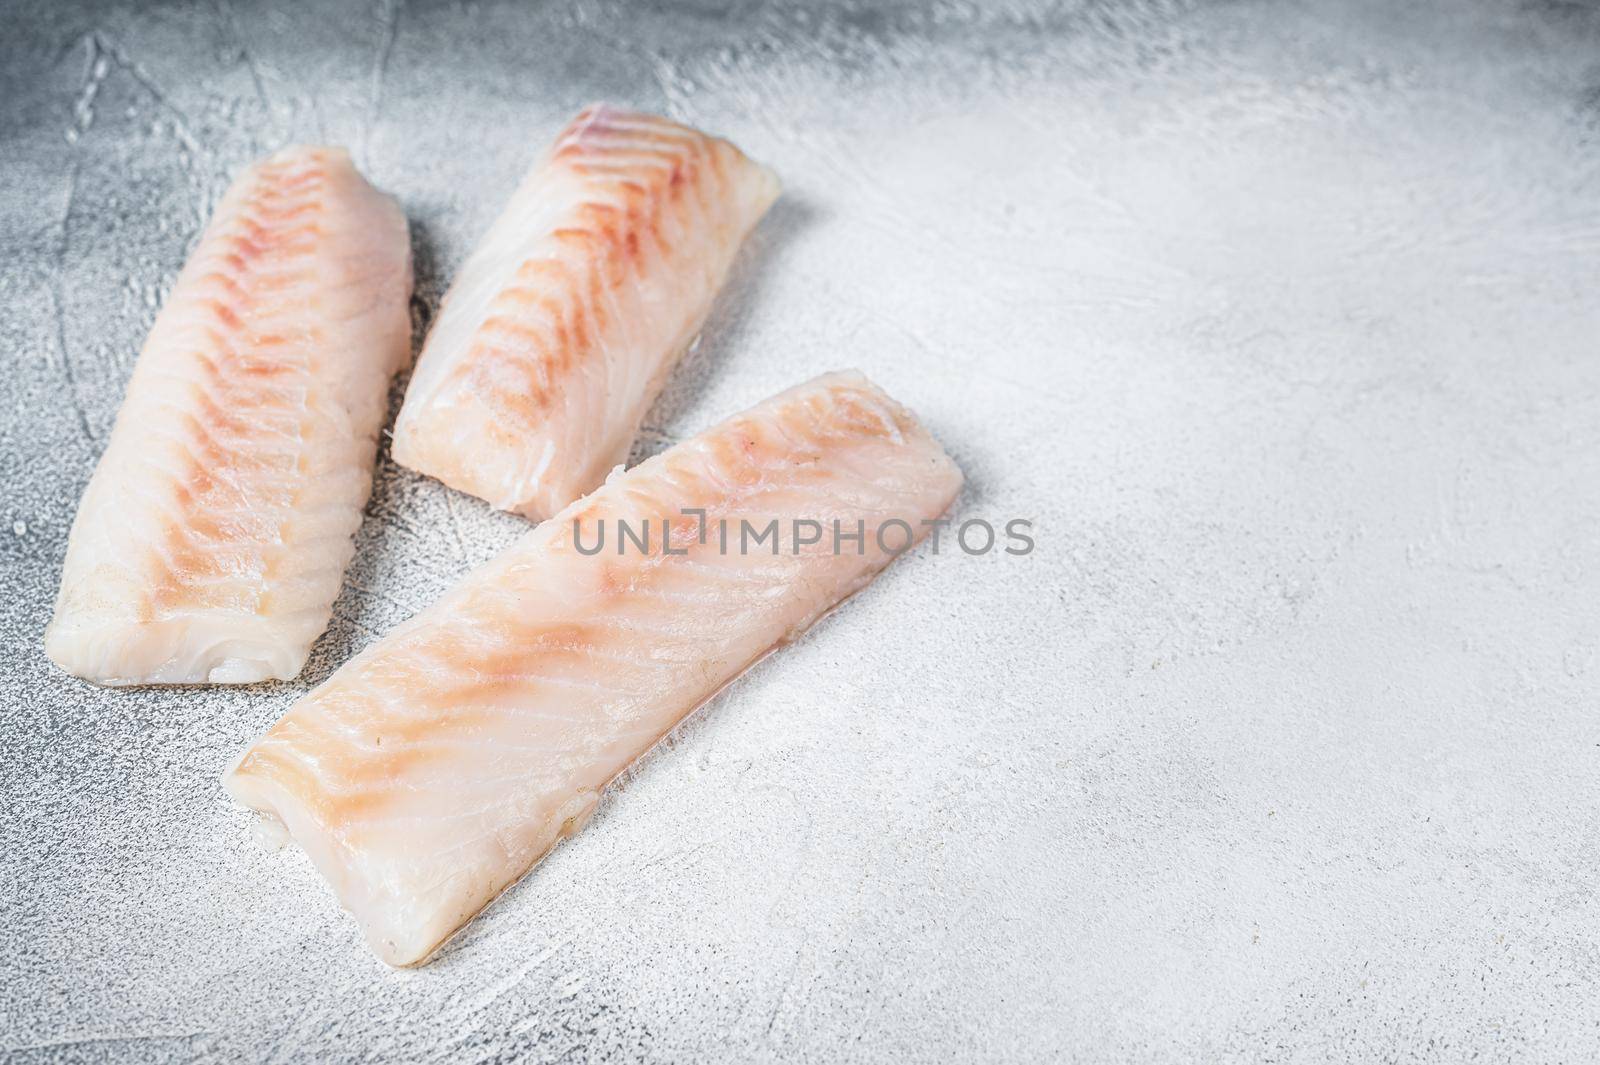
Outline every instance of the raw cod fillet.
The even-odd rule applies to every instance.
[[[667,120],[596,105],[579,114],[525,180],[453,283],[424,346],[394,431],[394,460],[504,509],[543,519],[597,486],[614,466],[625,461],[643,417],[680,355],[698,333],[741,243],[778,195],[777,179],[729,143]]]
[[[230,187],[157,318],[135,367],[109,443],[86,489],[72,526],[55,614],[44,636],[48,657],[72,674],[105,684],[246,683],[298,675],[314,641],[327,626],[367,496],[389,380],[409,355],[411,264],[407,222],[396,204],[365,181],[342,148],[294,147],[250,167]]]
[[[827,375],[788,391],[606,482],[599,490],[539,527],[349,663],[290,709],[225,775],[226,788],[240,801],[279,820],[310,855],[385,962],[417,964],[588,818],[604,786],[705,700],[772,648],[795,638],[822,614],[870,581],[908,538],[895,528],[880,545],[872,530],[898,517],[919,537],[948,506],[961,485],[961,473],[913,416],[857,373]],[[788,530],[776,555],[765,543],[743,553],[735,531],[722,550],[719,523],[747,520],[758,530],[772,520],[815,519],[831,532],[794,554]],[[655,525],[648,555],[613,539],[618,520]],[[848,532],[867,522],[866,540],[833,553],[832,522]],[[661,520],[672,520],[671,555],[661,548]],[[601,527],[609,537],[599,554],[591,551]]]

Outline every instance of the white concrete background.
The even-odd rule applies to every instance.
[[[837,1061],[1587,1061],[1600,1057],[1597,884],[1600,628],[1600,12],[1585,3],[905,3],[247,4],[154,5],[9,2],[0,44],[0,669],[0,1047],[18,1059]],[[375,961],[302,855],[261,850],[216,782],[229,757],[310,686],[514,536],[521,524],[384,462],[335,624],[299,683],[235,690],[100,691],[55,673],[39,650],[75,501],[103,444],[139,343],[213,200],[244,161],[293,139],[347,142],[373,180],[402,199],[416,231],[422,320],[525,166],[573,110],[594,97],[660,110],[726,134],[781,173],[787,195],[757,236],[712,324],[651,418],[648,452],[817,371],[857,365],[922,413],[970,476],[958,516],[1035,519],[1039,550],[1027,559],[922,553],[729,691],[638,770],[595,820],[422,971],[394,973]]]

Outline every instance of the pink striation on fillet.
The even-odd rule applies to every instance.
[[[625,460],[642,419],[680,355],[698,333],[744,239],[779,194],[776,177],[727,142],[664,119],[598,105],[581,112],[524,181],[455,280],[425,344],[395,429],[395,461],[504,508],[542,519],[597,486],[611,468]]]
[[[331,614],[367,496],[389,380],[409,355],[410,246],[405,218],[394,202],[364,181],[341,148],[295,147],[248,168],[229,188],[158,317],[138,360],[111,438],[81,501],[70,535],[55,615],[44,637],[47,654],[66,671],[102,683],[244,683],[297,676]]]
[[[376,952],[391,965],[417,964],[587,819],[603,787],[676,724],[770,649],[794,639],[818,617],[870,581],[907,539],[897,531],[834,551],[831,536],[795,552],[786,531],[782,550],[721,548],[717,527],[808,519],[850,530],[901,519],[918,538],[949,505],[962,483],[958,469],[912,415],[858,374],[841,372],[796,387],[622,474],[526,536],[310,692],[241,756],[224,781],[237,800],[282,820],[357,918]],[[615,546],[586,556],[600,528],[655,526],[650,553]],[[661,520],[672,520],[672,555],[660,547]],[[701,520],[683,509],[703,507],[708,534],[700,543]]]

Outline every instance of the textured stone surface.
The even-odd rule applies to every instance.
[[[1597,882],[1600,640],[1600,18],[1589,5],[1548,2],[1126,4],[762,2],[142,5],[12,1],[0,33],[0,760],[0,1048],[30,1059],[793,1060],[1442,1061],[1600,1057]],[[228,759],[308,687],[514,536],[521,523],[384,463],[334,624],[300,683],[236,690],[101,691],[56,673],[39,650],[70,522],[144,333],[212,202],[240,164],[292,139],[346,142],[372,180],[401,199],[416,229],[420,321],[525,167],[572,111],[595,97],[658,110],[729,135],[787,182],[706,334],[651,417],[650,451],[819,370],[857,365],[923,414],[970,475],[960,515],[1034,518],[1040,546],[1028,559],[921,553],[727,692],[639,768],[592,823],[420,972],[390,972],[374,959],[300,853],[263,851],[216,782]]]

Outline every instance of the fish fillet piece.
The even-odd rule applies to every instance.
[[[779,194],[777,178],[729,143],[662,118],[596,105],[581,112],[526,178],[457,277],[426,340],[395,428],[392,452],[396,462],[504,508],[541,520],[597,486],[612,467],[625,461],[645,413],[681,354],[699,331],[744,239]]]
[[[389,380],[409,356],[411,264],[407,223],[397,204],[367,183],[340,148],[294,146],[248,168],[230,187],[161,310],[138,359],[111,437],[81,501],[70,534],[55,615],[44,636],[47,655],[67,672],[101,683],[245,683],[297,676],[331,614],[368,492]]]
[[[225,775],[225,786],[238,801],[276,817],[309,854],[385,962],[416,964],[587,819],[605,785],[699,705],[769,650],[795,638],[818,617],[866,583],[950,504],[961,484],[961,473],[913,416],[857,373],[827,375],[780,395],[621,474],[540,526],[349,663],[291,708]],[[796,518],[821,522],[828,534],[795,552],[789,525]],[[744,520],[758,533],[776,518],[782,549],[740,541]],[[624,520],[636,534],[647,520],[653,528],[647,554],[630,538],[620,553],[615,530]],[[865,522],[867,536],[833,551],[832,521],[848,535]],[[896,519],[906,522],[880,542],[874,531]],[[661,542],[663,519],[673,524],[669,555]]]

